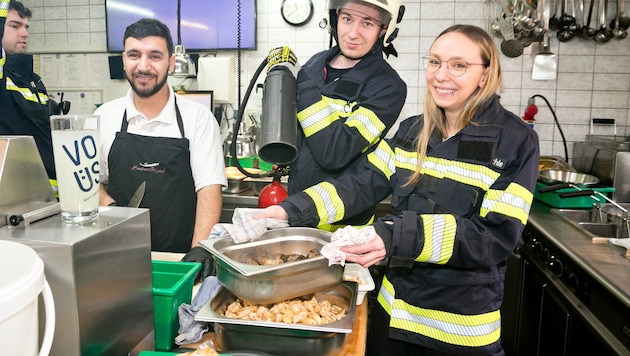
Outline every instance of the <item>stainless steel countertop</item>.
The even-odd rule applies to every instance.
[[[551,207],[543,203],[535,202],[530,212],[528,224],[536,229],[552,242],[564,253],[599,282],[628,307],[630,307],[630,260],[626,256],[626,249],[607,242],[594,242],[574,226],[560,218],[550,212]]]

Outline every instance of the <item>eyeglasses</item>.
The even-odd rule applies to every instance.
[[[479,65],[488,66],[484,63],[471,63],[462,58],[453,58],[446,61],[442,61],[436,57],[427,55],[422,57],[422,61],[424,69],[429,73],[433,73],[437,72],[440,68],[442,63],[446,62],[448,71],[452,76],[457,77],[462,76],[467,70],[468,66],[475,65]]]

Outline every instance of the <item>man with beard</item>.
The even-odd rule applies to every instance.
[[[222,147],[218,124],[212,113],[205,107],[173,92],[167,84],[167,76],[174,67],[173,41],[168,27],[156,19],[142,19],[127,27],[124,36],[123,62],[125,75],[131,87],[126,96],[103,104],[94,113],[101,116],[101,182],[108,182],[100,185],[100,205],[126,205],[139,185],[146,181],[146,192],[139,207],[150,208],[152,251],[189,252],[191,248],[204,249],[197,246],[200,240],[207,239],[213,226],[218,223],[222,204],[221,188],[227,185],[225,174]]]
[[[309,58],[297,76],[298,157],[291,167],[288,186],[289,194],[297,193],[328,178],[335,178],[349,169],[377,146],[397,120],[406,98],[406,84],[385,60],[384,55],[397,55],[391,43],[398,32],[397,25],[405,11],[401,0],[328,0],[330,32],[338,44]],[[374,214],[374,207],[366,207],[363,212],[330,225],[319,226],[320,229],[333,230],[346,225],[362,225],[370,222]],[[329,201],[327,191],[320,191],[312,198],[324,202]]]

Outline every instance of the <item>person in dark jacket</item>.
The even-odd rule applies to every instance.
[[[369,206],[391,194],[392,212],[373,224],[375,233],[368,243],[341,249],[348,254],[346,260],[368,267],[386,259],[387,265],[373,313],[370,317],[367,350],[369,355],[502,355],[500,307],[502,303],[506,261],[515,248],[526,223],[533,199],[539,160],[538,138],[534,130],[517,116],[501,106],[498,93],[502,86],[500,55],[493,40],[484,29],[469,25],[454,25],[442,32],[433,43],[427,56],[423,57],[427,87],[423,114],[406,119],[392,138],[384,141],[350,172],[289,196],[286,200],[261,212],[256,218],[268,217],[288,219],[290,226],[318,226],[335,220],[337,215],[346,216],[355,214],[363,206]]]
[[[41,79],[33,70],[33,57],[27,53],[29,20],[33,13],[19,1],[11,0],[8,4],[8,10],[5,22],[2,27],[2,48],[6,54],[0,93],[0,135],[25,135],[32,136],[35,141],[49,178],[53,187],[56,188],[56,177],[53,157],[52,142],[49,118],[49,100],[46,88]]]
[[[406,84],[385,60],[383,54],[395,54],[392,43],[397,33],[396,25],[401,16],[402,1],[352,0],[330,0],[328,4],[330,15],[330,29],[337,45],[310,58],[297,74],[298,157],[291,165],[288,187],[289,194],[298,192],[329,177],[337,177],[362,158],[382,140],[398,118],[406,97]],[[332,230],[347,224],[358,225],[370,222],[374,213],[374,207],[367,207],[353,216],[326,229]]]

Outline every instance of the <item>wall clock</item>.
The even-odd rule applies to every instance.
[[[284,21],[293,26],[301,26],[309,22],[313,16],[314,10],[312,0],[283,0],[281,4],[281,14]]]

